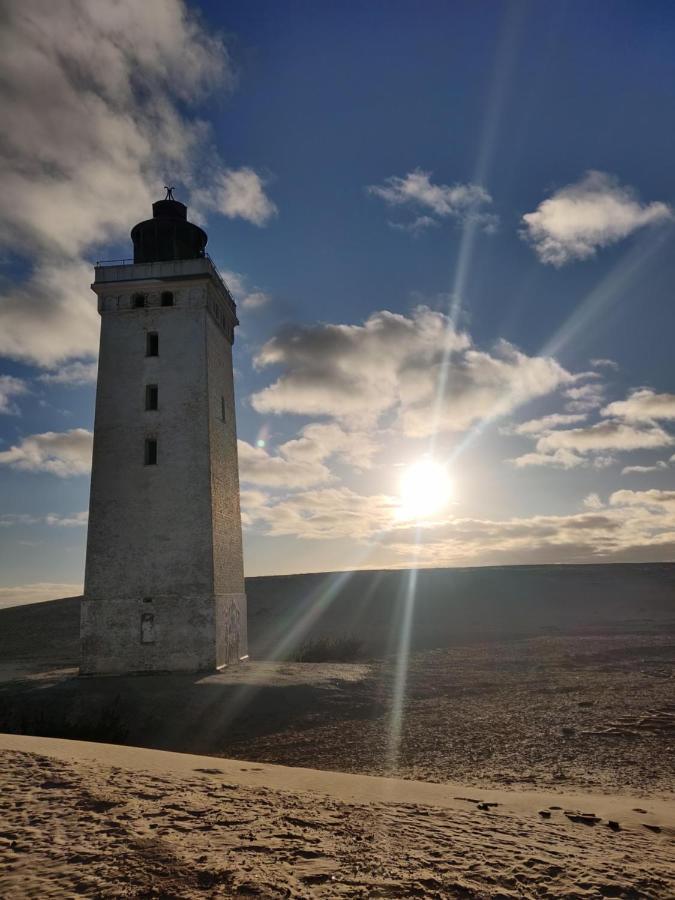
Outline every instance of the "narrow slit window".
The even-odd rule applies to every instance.
[[[225,400],[224,396],[221,395],[221,419],[224,423],[226,420],[226,413]]]
[[[146,332],[146,356],[151,357],[155,357],[159,355],[159,341],[157,332]]]
[[[155,643],[156,638],[155,633],[155,629],[154,614],[150,613],[143,613],[141,616],[141,644],[150,644]]]
[[[137,309],[145,307],[146,303],[145,295],[139,293],[132,295],[132,307]]]
[[[145,397],[145,406],[146,410],[158,410],[158,386],[155,384],[151,384],[146,386]]]
[[[145,439],[145,465],[157,465],[157,440],[153,438]]]
[[[170,291],[166,291],[161,293],[161,307],[169,307],[174,305],[174,293]]]

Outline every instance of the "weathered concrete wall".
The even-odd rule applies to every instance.
[[[82,672],[209,669],[246,655],[244,596],[231,347],[235,317],[234,308],[207,260],[192,261],[188,264],[201,263],[202,271],[181,275],[179,263],[136,266],[97,270],[96,290],[102,317],[85,587],[81,626]],[[145,465],[144,452],[147,437],[158,440],[158,465]],[[145,410],[145,389],[148,384],[158,385],[158,410]],[[157,357],[146,356],[146,333],[157,332],[160,348]],[[161,307],[159,297],[164,289],[174,292],[174,306]],[[146,296],[146,308],[133,309],[132,297],[140,292]],[[161,266],[171,270],[164,278]]]
[[[235,662],[247,655],[246,618],[240,508],[232,353],[232,347],[224,337],[221,325],[210,315],[206,322],[206,337],[208,384],[212,532],[213,540],[213,574],[216,602],[217,656],[219,665]]]
[[[177,596],[155,596],[149,603],[140,598],[83,598],[81,610],[81,647],[82,651],[81,672],[87,674],[158,671],[194,671],[214,669],[216,665],[215,620],[215,606],[212,595],[183,595]],[[147,617],[151,617],[150,628],[147,627]]]

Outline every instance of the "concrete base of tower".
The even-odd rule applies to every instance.
[[[180,596],[173,595],[127,598],[104,598],[84,597],[81,606],[81,675],[128,674],[156,672],[211,672],[247,659],[246,612],[246,596],[242,593],[232,594]]]

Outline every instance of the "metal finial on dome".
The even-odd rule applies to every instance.
[[[174,200],[173,192],[175,188],[174,186],[167,186],[165,185],[164,187],[166,191],[166,195],[164,199],[167,200]]]

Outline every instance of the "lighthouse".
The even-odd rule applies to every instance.
[[[247,644],[232,356],[236,318],[235,301],[206,251],[207,233],[187,219],[187,206],[174,199],[170,187],[165,198],[153,203],[153,216],[131,229],[134,259],[97,263],[92,288],[97,296],[101,325],[84,595],[81,608],[81,674],[212,671],[247,658]]]

